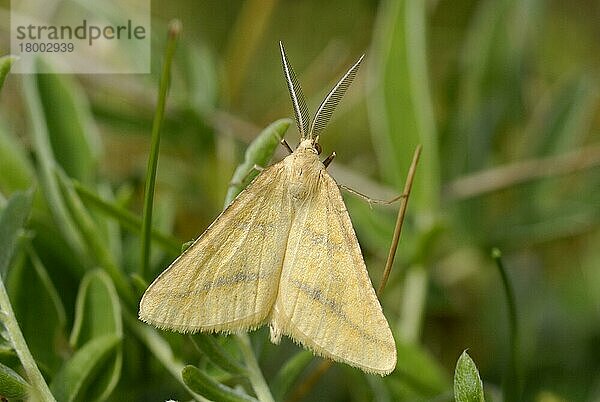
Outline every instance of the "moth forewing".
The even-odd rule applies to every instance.
[[[160,328],[184,332],[210,331],[231,332],[255,328],[265,323],[276,297],[278,280],[284,255],[286,238],[290,224],[290,207],[285,196],[285,181],[281,178],[283,171],[283,161],[266,169],[245,189],[186,251],[179,257],[148,287],[140,303],[139,318]]]

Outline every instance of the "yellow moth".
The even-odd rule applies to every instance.
[[[271,341],[278,344],[284,334],[318,355],[356,367],[370,373],[385,375],[394,370],[397,358],[394,339],[368,275],[356,236],[337,184],[325,169],[331,158],[321,163],[318,140],[334,109],[355,76],[363,57],[352,66],[323,100],[310,125],[306,104],[301,89],[280,42],[283,69],[292,101],[301,140],[296,150],[281,161],[265,169],[221,214],[191,246],[179,257],[148,287],[140,303],[139,319],[158,327],[186,333],[201,332],[236,332],[253,329],[266,324],[270,325]]]

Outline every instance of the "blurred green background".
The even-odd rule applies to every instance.
[[[381,301],[400,346],[397,371],[383,380],[336,363],[303,399],[307,401],[379,401],[452,400],[452,374],[459,355],[466,349],[477,364],[489,400],[498,400],[510,355],[507,305],[500,276],[489,253],[498,246],[515,291],[520,333],[518,355],[524,401],[600,401],[600,28],[600,2],[588,0],[374,1],[156,1],[152,3],[152,75],[8,75],[0,96],[0,209],[15,191],[36,188],[31,216],[5,281],[15,312],[34,357],[49,383],[85,341],[109,326],[120,340],[93,369],[77,398],[128,401],[190,399],[189,393],[167,371],[134,322],[135,305],[114,295],[113,281],[139,271],[139,226],[97,204],[98,196],[108,204],[141,216],[146,167],[168,21],[178,17],[184,28],[176,51],[162,137],[155,200],[154,227],[173,236],[154,244],[149,282],[175,258],[178,243],[197,237],[219,213],[233,172],[249,143],[271,122],[293,114],[280,64],[278,41],[282,39],[312,111],[335,82],[360,55],[366,52],[366,61],[320,140],[325,154],[338,153],[329,170],[338,182],[374,197],[388,199],[400,193],[416,144],[424,145],[394,270]],[[370,208],[363,200],[344,194],[374,285],[378,285],[392,235],[396,206]],[[257,357],[269,386],[299,348],[286,339],[281,346],[271,346],[264,328],[251,335]],[[204,368],[214,379],[252,391],[244,380],[211,367],[185,336],[161,332],[178,360]],[[3,55],[8,53],[8,3],[1,0]],[[19,371],[18,359],[5,341],[0,361]],[[214,337],[224,350],[236,356],[235,342]],[[294,124],[285,136],[293,147],[298,141]],[[319,363],[314,359],[300,377],[298,383]],[[276,150],[274,161],[286,155],[283,149]],[[110,277],[92,270],[98,267],[109,273]],[[56,176],[55,165],[67,174]]]

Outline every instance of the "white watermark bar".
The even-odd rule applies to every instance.
[[[132,73],[149,73],[151,52],[150,0],[109,0],[95,1],[73,0],[11,0],[11,22],[10,20],[11,54],[20,57],[10,72],[23,74],[40,73],[74,73],[97,74]]]

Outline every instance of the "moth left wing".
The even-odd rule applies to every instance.
[[[337,185],[324,168],[320,174],[316,193],[297,209],[290,231],[279,287],[279,292],[271,318],[272,341],[277,342],[283,333],[319,355],[357,367],[367,372],[385,375],[392,371],[396,364],[396,353],[395,342],[372,285],[347,211]]]
[[[147,289],[140,303],[139,318],[162,329],[169,329],[181,332],[214,331],[229,332],[255,328],[263,324],[270,313],[276,297],[278,284],[290,223],[290,208],[282,175],[284,163],[280,162],[264,170],[227,208],[195,242],[162,273]]]

